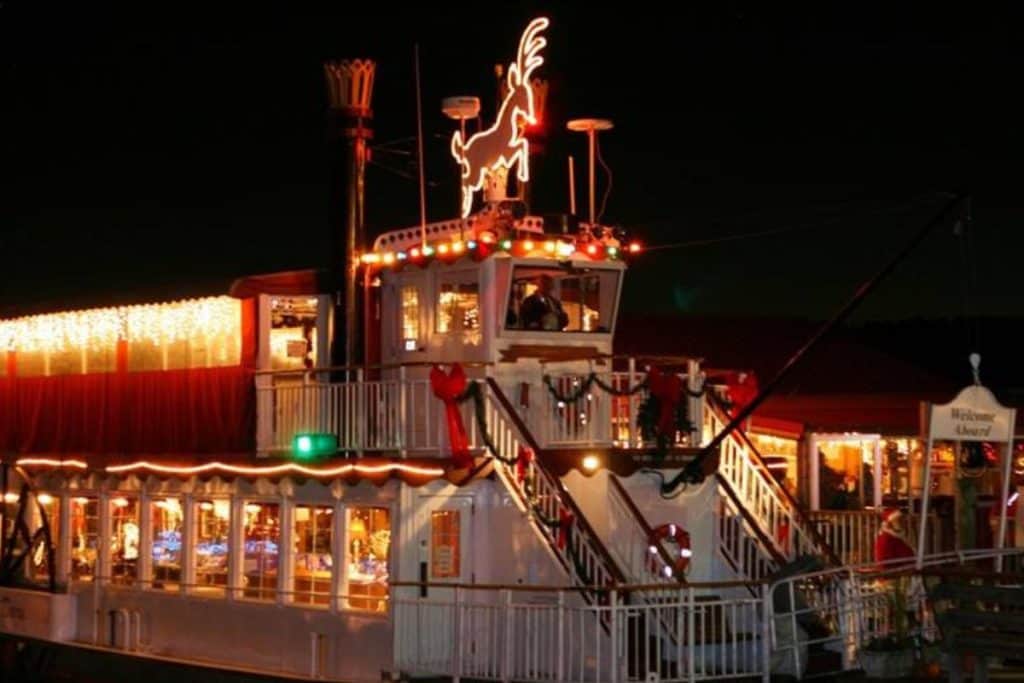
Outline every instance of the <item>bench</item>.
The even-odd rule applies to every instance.
[[[1021,658],[1024,647],[1024,576],[989,573],[932,573],[942,579],[927,590],[942,638],[939,644],[940,649],[949,655],[951,682],[958,683],[963,680],[963,657],[972,653],[976,658],[974,677],[975,683],[985,683],[988,679],[988,658]]]

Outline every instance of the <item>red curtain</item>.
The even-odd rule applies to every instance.
[[[130,453],[227,453],[250,452],[254,449],[254,392],[251,373],[241,366],[220,368],[9,379],[0,380],[0,449],[20,453],[80,453],[107,454]]]
[[[239,366],[128,373],[121,361],[118,372],[47,377],[0,377],[0,451],[27,454],[72,454],[251,453],[254,449],[255,419],[255,394],[252,371],[255,358],[255,325],[253,301],[242,302],[242,362]]]

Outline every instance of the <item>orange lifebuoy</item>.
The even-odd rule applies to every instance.
[[[669,523],[657,526],[652,531],[648,540],[652,557],[660,557],[658,550],[661,542],[665,540],[672,542],[678,547],[673,564],[662,568],[670,578],[685,574],[692,556],[689,533],[677,524]]]

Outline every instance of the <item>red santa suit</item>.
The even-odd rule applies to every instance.
[[[883,521],[875,542],[875,561],[887,567],[900,564],[897,560],[913,559],[916,555],[905,535],[896,529],[896,524],[903,519],[903,514],[897,510],[888,510],[883,515]]]

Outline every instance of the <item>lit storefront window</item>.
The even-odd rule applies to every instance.
[[[179,589],[181,578],[181,558],[183,522],[183,513],[180,501],[176,498],[167,498],[150,502],[152,571],[152,588],[174,591]]]
[[[385,508],[367,507],[357,507],[347,509],[348,566],[347,570],[348,604],[351,608],[378,611],[386,611],[389,570],[388,568],[391,533],[389,509]]]
[[[333,508],[326,506],[310,506],[298,505],[294,512],[295,555],[293,580],[294,602],[298,604],[322,606],[326,607],[329,603],[331,588],[333,525]]]
[[[97,497],[78,496],[71,499],[71,531],[72,537],[71,560],[71,580],[76,581],[91,581],[95,579],[98,549],[99,527],[99,506]]]
[[[244,598],[260,600],[272,600],[276,598],[277,587],[280,529],[279,505],[275,503],[255,502],[247,502],[244,506],[244,563],[243,568]]]
[[[228,575],[230,515],[230,502],[226,500],[200,500],[194,502],[193,562],[195,573],[195,586],[192,592],[211,597],[224,597],[226,590]]]
[[[111,528],[112,532],[111,561],[111,583],[129,585],[134,584],[138,576],[138,563],[140,548],[139,505],[137,500],[120,496],[110,499]]]

